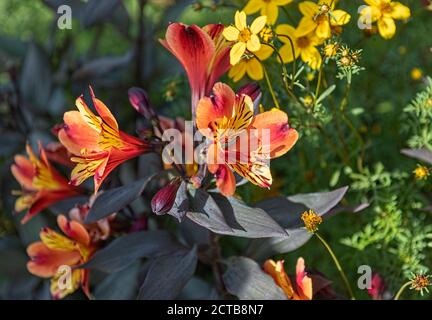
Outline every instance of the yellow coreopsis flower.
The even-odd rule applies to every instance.
[[[322,58],[320,53],[316,46],[322,44],[324,40],[316,36],[314,32],[301,36],[298,33],[293,27],[287,24],[281,24],[276,28],[276,32],[280,40],[284,43],[279,52],[284,63],[288,63],[299,57],[313,69],[317,69],[321,66]],[[292,40],[293,48],[290,39]]]
[[[396,31],[396,26],[394,20],[405,20],[409,18],[411,14],[409,7],[406,6],[398,2],[390,0],[364,0],[368,6],[363,9],[360,13],[360,21],[366,25],[377,21],[378,30],[381,36],[385,39],[389,39],[393,37]]]
[[[269,24],[273,24],[277,21],[278,13],[278,7],[286,5],[292,2],[294,0],[249,0],[249,1],[243,10],[247,15],[253,14],[259,11],[261,15],[267,16],[267,21]]]
[[[228,73],[228,76],[233,79],[234,82],[238,82],[240,80],[247,74],[250,79],[257,81],[263,79],[264,75],[263,67],[259,60],[263,61],[267,59],[272,55],[273,51],[271,47],[265,45],[260,47],[262,48],[253,54],[256,56],[248,57],[240,61],[240,62],[233,66],[231,68]]]
[[[350,20],[351,16],[344,10],[335,10],[335,1],[325,0],[321,0],[316,3],[309,1],[304,1],[299,4],[299,9],[303,15],[298,27],[298,36],[303,36],[313,32],[319,37],[325,39],[330,38],[332,29],[347,24]]]
[[[259,50],[261,46],[260,40],[258,35],[263,28],[266,26],[267,16],[261,16],[255,19],[252,23],[250,27],[247,24],[246,17],[246,13],[242,11],[237,11],[235,15],[235,26],[229,26],[225,28],[223,32],[223,36],[229,41],[236,42],[232,47],[230,51],[230,61],[231,65],[236,65],[240,60],[244,53],[245,53],[246,49],[251,52],[255,52]]]

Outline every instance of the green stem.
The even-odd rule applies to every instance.
[[[291,86],[293,90],[294,88],[296,71],[296,54],[294,44],[292,38],[287,35],[277,34],[278,37],[284,37],[288,39],[290,43],[291,48],[293,57],[293,62],[292,60],[293,65],[292,78],[292,82]],[[281,63],[283,63],[282,59],[280,59],[281,61]]]
[[[321,65],[319,72],[317,85],[314,98],[314,103],[312,111],[314,111],[315,106],[317,101],[320,89],[322,80],[322,72],[323,68]]]
[[[394,300],[399,300],[399,299],[401,295],[404,291],[411,283],[411,281],[410,281],[408,282],[407,282],[403,285],[402,286],[399,290],[394,298]]]
[[[329,245],[328,244],[318,233],[315,233],[315,234],[325,247],[331,256],[337,268],[340,273],[348,292],[351,299],[351,300],[355,300],[352,289],[346,276],[336,256]]]
[[[279,109],[280,109],[280,106],[275,94],[275,93],[272,87],[269,76],[268,75],[267,71],[264,65],[260,59],[255,56],[257,59],[261,64],[263,68],[264,75],[269,89],[271,95],[276,108]]]

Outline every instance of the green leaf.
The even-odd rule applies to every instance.
[[[192,250],[188,251],[184,250],[168,255],[156,258],[152,261],[145,279],[139,294],[138,299],[145,300],[171,300],[176,298],[184,287],[192,277],[195,272],[198,258],[196,246],[194,246]]]
[[[233,257],[228,260],[228,266],[227,270],[223,276],[223,280],[226,288],[229,293],[236,296],[242,300],[285,300],[287,299],[281,288],[276,285],[272,277],[264,272],[258,264],[251,259],[244,257]]]

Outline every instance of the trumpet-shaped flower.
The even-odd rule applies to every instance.
[[[279,51],[283,61],[283,63],[289,63],[300,56],[303,62],[307,63],[312,69],[318,69],[321,65],[322,59],[320,51],[315,47],[323,43],[323,39],[318,37],[313,32],[303,36],[299,36],[297,31],[291,26],[286,24],[282,24],[275,28],[279,38],[284,44]],[[291,44],[290,38],[293,42]]]
[[[258,51],[261,47],[259,36],[260,31],[266,26],[267,16],[261,16],[255,19],[252,23],[250,27],[247,24],[246,17],[246,13],[242,11],[237,11],[235,14],[235,25],[226,27],[223,32],[225,39],[234,43],[230,51],[230,61],[231,65],[235,65],[239,62],[246,50],[253,52]]]
[[[191,90],[192,108],[193,115],[195,115],[195,109],[200,98],[210,93],[211,89],[215,83],[230,67],[229,58],[229,47],[222,34],[224,27],[222,24],[211,24],[201,28],[195,25],[188,26],[181,23],[173,23],[169,25],[164,40],[160,40],[161,44],[177,58],[184,68],[188,77]]]
[[[336,10],[334,9],[336,1],[325,0],[321,0],[317,3],[310,1],[304,1],[299,4],[299,9],[304,16],[301,20],[297,29],[297,35],[300,37],[304,36],[312,32],[318,37],[326,39],[331,37],[331,33],[332,27],[339,27],[348,23],[351,17],[348,13],[342,10]]]
[[[90,89],[93,103],[98,113],[98,116],[93,113],[84,101],[83,96],[80,96],[76,101],[76,105],[79,111],[69,111],[64,114],[64,118],[65,126],[58,132],[58,137],[61,143],[74,155],[70,160],[76,164],[72,171],[70,184],[75,186],[80,184],[88,178],[94,176],[94,189],[96,193],[104,180],[110,172],[123,162],[150,151],[151,147],[149,143],[127,134],[119,130],[117,122],[113,115],[103,102],[96,98],[91,87]]]
[[[51,278],[51,284],[50,288],[52,296],[56,299],[61,299],[74,292],[81,287],[86,295],[89,296],[89,270],[73,268],[88,261],[95,249],[91,242],[91,238],[85,227],[81,224],[75,221],[69,221],[65,216],[59,215],[57,221],[58,225],[64,235],[60,234],[55,231],[48,228],[43,228],[40,234],[41,241],[33,243],[27,247],[27,253],[31,260],[27,264],[27,268],[29,272],[39,277],[47,278]]]
[[[406,6],[398,2],[390,0],[365,0],[365,2],[368,6],[361,10],[360,15],[360,21],[366,26],[374,22],[378,22],[377,23],[378,30],[381,36],[385,39],[389,39],[393,37],[396,31],[396,26],[394,20],[405,20],[409,18],[411,14],[409,7]]]
[[[236,185],[236,181],[232,170],[255,185],[268,188],[273,183],[267,160],[281,156],[291,149],[298,138],[297,131],[289,127],[287,114],[280,110],[274,109],[254,116],[254,106],[251,97],[243,93],[236,95],[230,87],[222,83],[216,83],[213,89],[213,96],[205,97],[200,100],[197,110],[197,127],[208,140],[206,161],[210,172],[216,176],[216,184],[223,195],[234,195]]]
[[[282,260],[277,261],[271,260],[267,260],[264,264],[264,271],[270,275],[278,286],[283,290],[288,299],[293,300],[311,300],[313,295],[312,284],[312,279],[308,277],[305,271],[305,264],[303,258],[298,258],[296,268],[296,275],[295,282],[296,286],[294,287],[290,279],[286,273],[284,269],[284,261]]]
[[[25,223],[38,213],[52,204],[63,199],[79,195],[81,190],[68,184],[68,180],[54,169],[48,160],[44,149],[40,145],[40,159],[34,154],[29,145],[26,146],[28,157],[20,155],[15,155],[15,162],[11,167],[11,171],[15,178],[21,186],[22,190],[14,193],[20,196],[15,203],[15,211],[20,212],[26,209],[29,209],[20,223]]]
[[[294,0],[249,0],[249,1],[243,10],[247,15],[253,14],[259,11],[262,16],[267,16],[267,21],[269,24],[273,24],[277,21],[278,15],[278,6],[284,6],[292,2]]]
[[[264,71],[260,61],[263,61],[267,59],[272,55],[273,51],[272,47],[266,46],[262,46],[261,49],[255,52],[255,56],[245,58],[237,63],[236,65],[232,66],[228,73],[228,76],[233,79],[234,82],[237,82],[243,78],[246,74],[252,79],[257,81],[263,79],[264,75]]]

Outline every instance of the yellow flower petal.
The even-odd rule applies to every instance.
[[[265,16],[261,16],[257,18],[252,22],[250,29],[250,30],[252,33],[253,34],[258,34],[265,26],[267,21],[267,17]]]
[[[263,79],[263,69],[261,64],[257,59],[253,58],[246,62],[246,70],[249,77],[253,80],[257,81]]]
[[[341,10],[335,10],[331,12],[332,19],[331,17],[331,24],[334,25],[343,25],[347,24],[350,20],[351,16],[345,11]]]
[[[385,39],[389,39],[393,37],[396,31],[396,26],[394,20],[391,18],[384,17],[379,20],[377,24],[380,35]]]
[[[228,76],[235,82],[237,82],[243,78],[246,72],[246,61],[240,61],[239,63],[231,67],[228,73]]]
[[[246,44],[243,42],[238,42],[231,48],[230,53],[230,61],[231,65],[236,65],[240,60],[246,49]]]
[[[283,6],[288,4],[294,1],[292,0],[272,0],[273,4],[274,3],[278,6]]]
[[[299,9],[302,14],[306,17],[313,18],[318,11],[319,11],[319,7],[318,4],[315,3],[310,1],[304,1],[299,4]]]
[[[300,21],[300,22],[297,28],[296,29],[296,36],[299,37],[304,36],[311,32],[315,30],[317,26],[316,22],[311,18],[309,17],[303,17]]]
[[[246,17],[246,13],[242,11],[236,11],[235,18],[235,24],[236,28],[240,31],[246,28],[247,26]]]
[[[250,0],[246,5],[243,10],[247,15],[250,15],[255,13],[261,9],[264,3],[263,0]]]
[[[273,49],[273,48],[267,45],[262,45],[260,49],[256,52],[255,53],[256,56],[262,61],[263,61],[269,58],[272,54],[274,50]]]
[[[322,62],[321,56],[317,48],[311,46],[306,48],[302,49],[301,53],[301,57],[303,61],[309,65],[312,69],[318,69],[321,65],[321,60]]]
[[[377,7],[380,6],[380,0],[364,0],[367,5],[368,3],[368,5]]]
[[[391,3],[392,9],[391,17],[394,19],[399,19],[404,20],[408,19],[411,15],[410,8],[398,2],[393,2]]]
[[[360,11],[360,18],[362,23],[365,24],[372,23],[378,20],[381,16],[381,12],[377,7],[373,7],[369,6],[364,8]]]
[[[252,52],[258,51],[261,47],[260,41],[258,36],[256,34],[252,34],[250,39],[251,40],[247,41],[247,49]]]
[[[231,26],[224,28],[223,35],[224,36],[226,40],[231,41],[236,41],[238,38],[240,32],[239,31],[239,30],[232,26]]]
[[[273,25],[277,21],[278,13],[278,6],[273,2],[267,2],[263,7],[261,11],[261,14],[265,16],[267,16],[267,20],[268,24]]]
[[[325,20],[320,23],[319,23],[317,28],[316,30],[316,34],[318,37],[326,39],[331,37],[331,31],[330,24],[328,20]]]
[[[276,34],[283,35],[278,37],[281,42],[290,44],[290,42],[288,38],[283,36],[289,36],[293,42],[295,42],[297,37],[296,36],[296,30],[291,25],[285,24],[281,24],[276,27]]]
[[[298,57],[300,53],[300,49],[294,43],[294,53],[293,51],[293,49],[289,43],[284,45],[283,45],[279,51],[280,54],[284,63],[288,63],[293,61],[294,59],[293,52],[294,54],[295,52],[295,58],[297,58]]]

